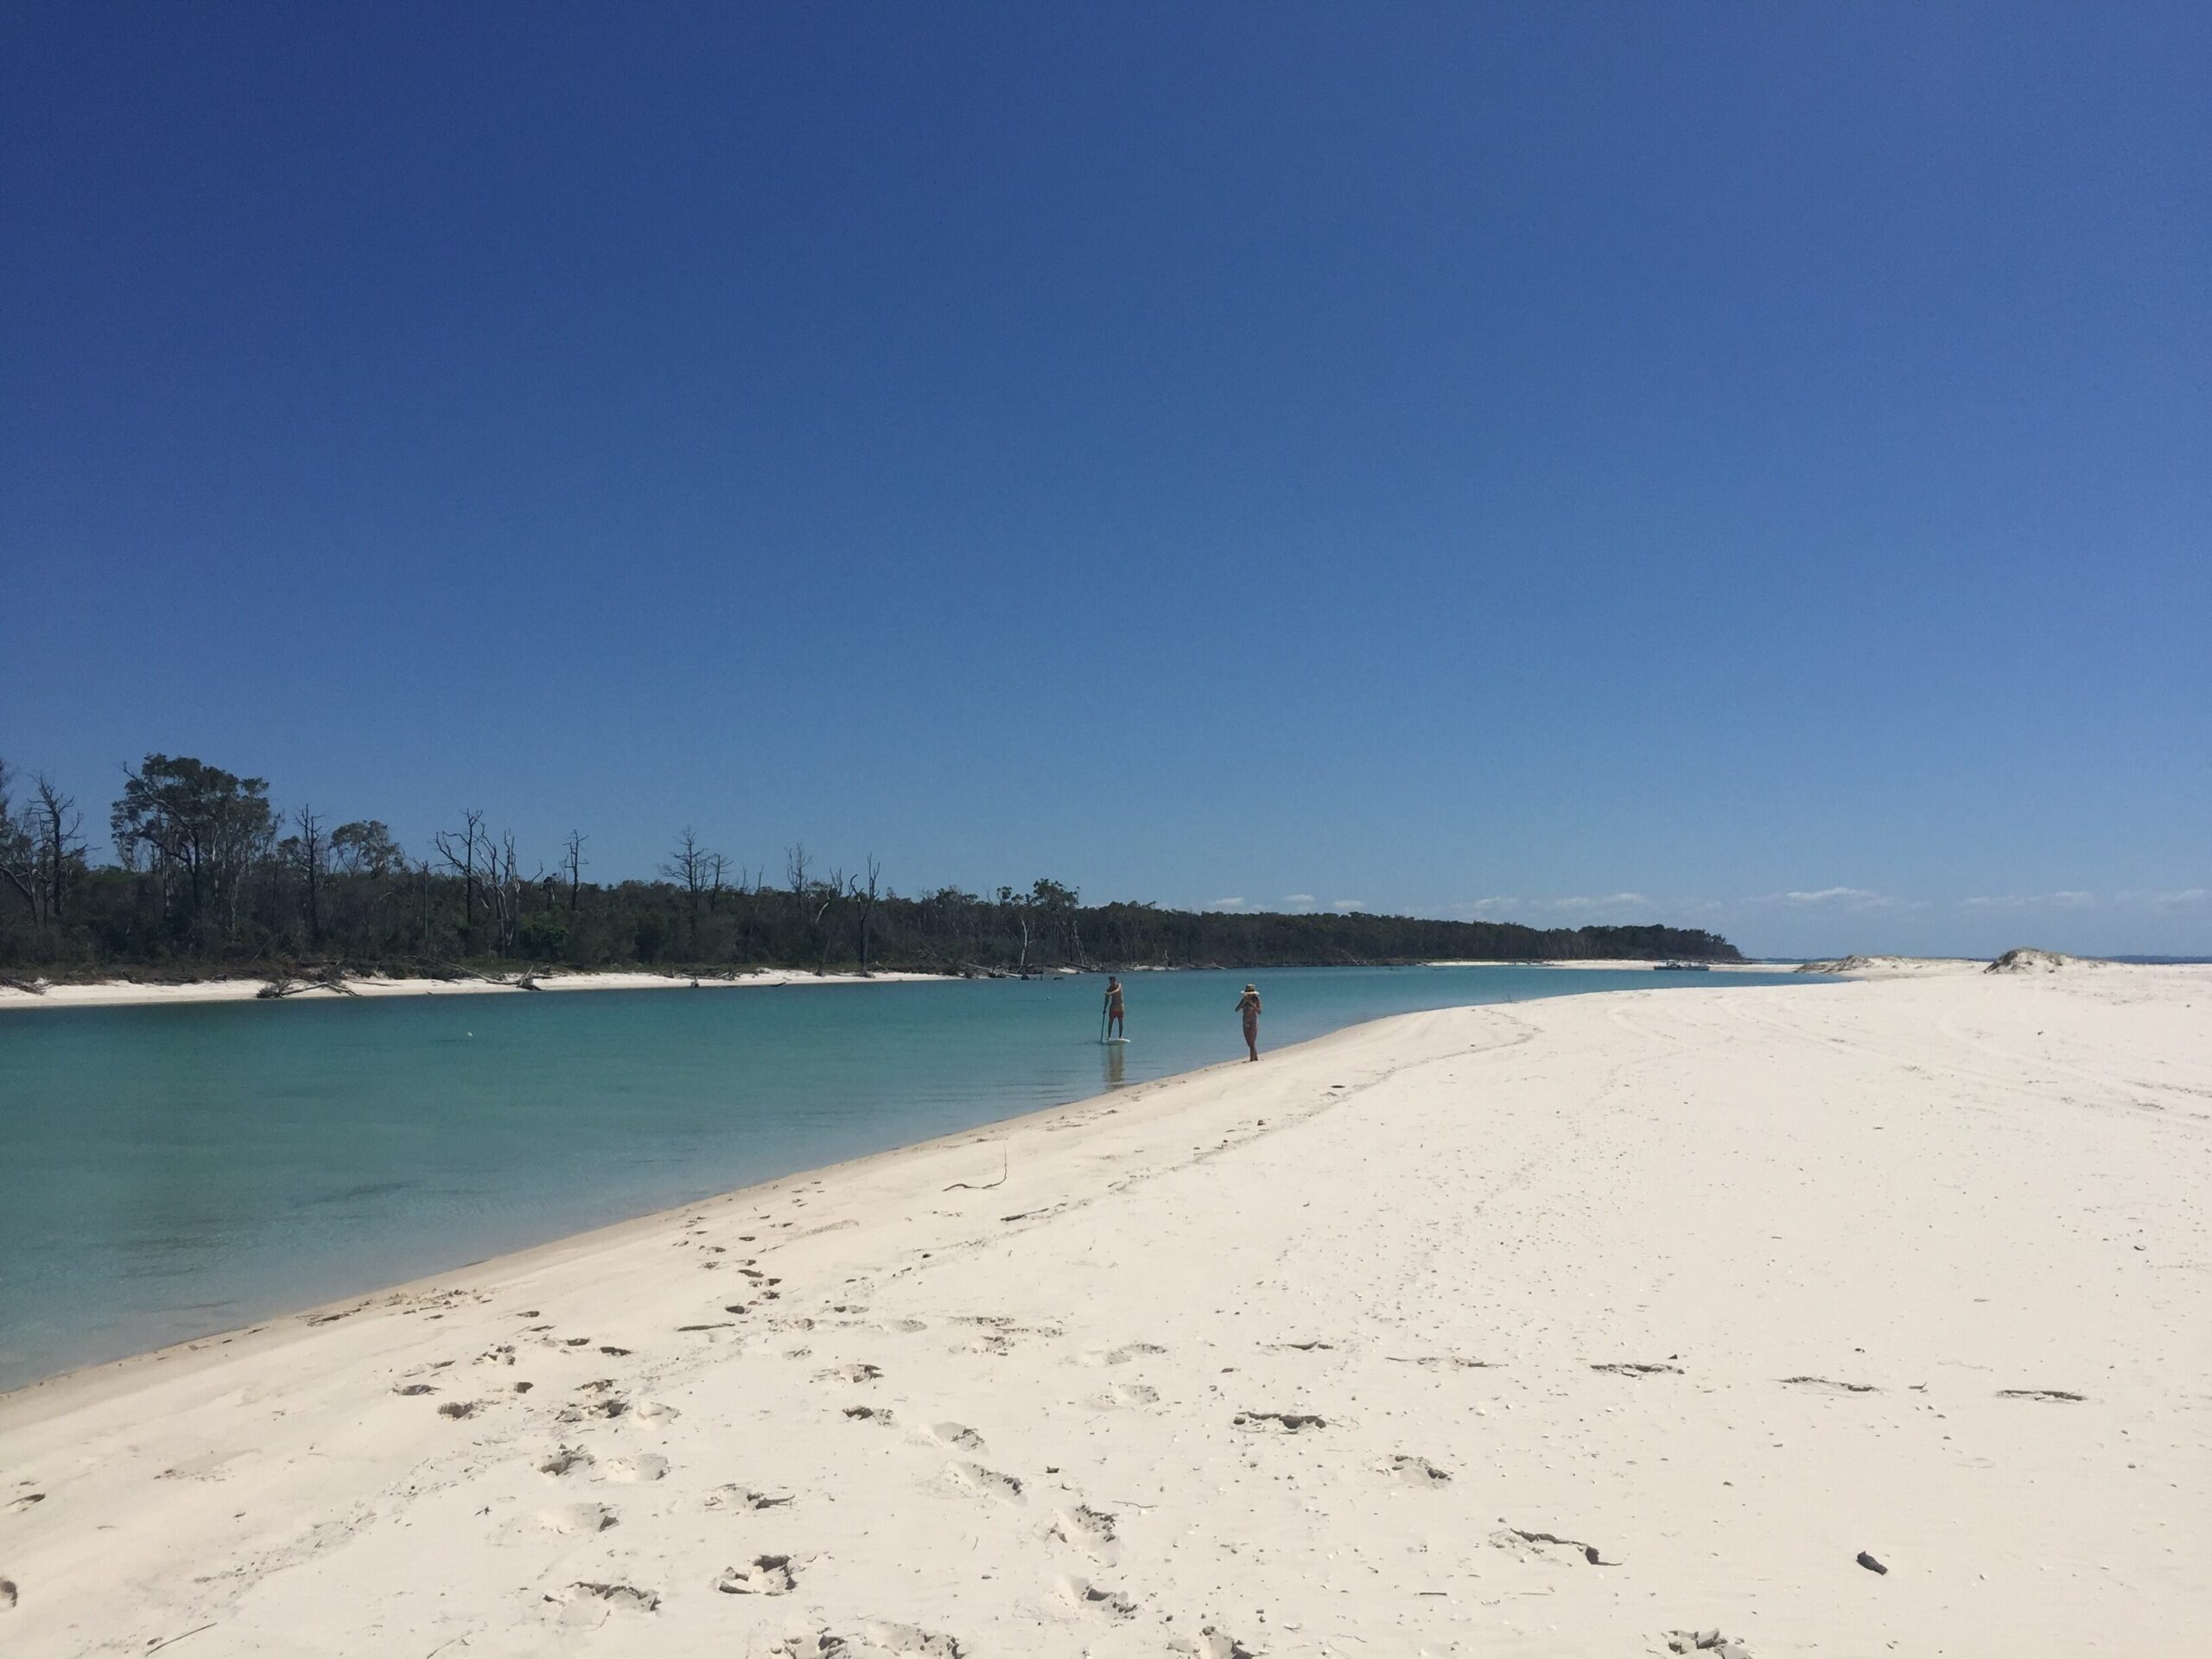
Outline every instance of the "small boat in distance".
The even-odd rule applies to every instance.
[[[1710,971],[1710,964],[1703,963],[1669,962],[1654,965],[1653,971],[1673,972]]]

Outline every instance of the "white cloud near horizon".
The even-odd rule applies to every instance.
[[[1853,909],[1925,909],[1928,901],[1902,899],[1880,891],[1840,885],[1818,889],[1792,890],[1755,896],[1743,902],[1753,905],[1783,905],[1797,907],[1834,906]]]
[[[1551,912],[1564,919],[1591,922],[1634,908],[1649,911],[1657,902],[1649,896],[1637,892],[1625,891],[1603,895],[1573,895],[1534,902],[1531,908]]]
[[[1678,925],[1758,927],[1758,917],[1796,911],[1809,918],[1864,912],[1900,917],[1915,912],[1963,912],[1986,918],[2017,912],[2089,912],[2132,908],[2139,912],[2171,912],[2212,902],[2212,887],[2125,890],[2106,893],[2073,888],[2031,893],[1978,893],[1936,899],[1905,897],[1883,891],[1840,883],[1728,899],[1658,897],[1633,890],[1541,897],[1500,894],[1446,903],[1433,911],[1418,904],[1393,913],[1516,922],[1536,927],[1656,922]],[[1293,893],[1273,901],[1232,894],[1207,901],[1203,910],[1235,913],[1258,913],[1278,903],[1285,911],[1376,914],[1374,906],[1363,898],[1338,898],[1324,903],[1313,893]]]
[[[1522,902],[1516,896],[1491,896],[1473,901],[1454,904],[1447,907],[1453,912],[1480,919],[1491,919],[1491,912],[1505,908],[1519,906]]]

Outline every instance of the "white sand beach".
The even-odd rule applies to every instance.
[[[1537,960],[1488,958],[1436,960],[1423,964],[1432,968],[1497,967],[1571,970],[1576,969],[1606,971],[1654,969],[1670,963],[1670,959],[1649,958],[1583,958]],[[1768,974],[1796,967],[1797,963],[1750,960],[1701,963],[1695,970],[1703,971]]]
[[[533,976],[530,985],[518,982],[521,976],[440,979],[365,975],[346,976],[341,991],[312,981],[295,981],[281,1001],[327,1001],[344,995],[373,998],[468,995],[523,995],[547,991],[738,988],[843,985],[936,980],[944,976],[897,971],[816,973],[791,969],[765,969],[724,976],[697,976],[634,970],[549,972]],[[262,999],[269,977],[237,976],[174,982],[144,982],[123,979],[46,984],[35,991],[0,985],[0,1010],[247,1001]]]
[[[16,1659],[70,1655],[658,1656],[1658,1654],[1705,1632],[1732,1656],[2182,1654],[2212,1628],[2212,969],[2107,968],[2018,976],[1951,971],[1796,987],[1697,986],[1401,1016],[1270,1055],[754,1189],[378,1295],[0,1395],[0,1650]]]

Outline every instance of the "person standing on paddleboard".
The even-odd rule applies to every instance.
[[[1248,983],[1236,1007],[1242,1015],[1243,1038],[1247,1044],[1249,1060],[1257,1062],[1256,1039],[1262,1006],[1260,996],[1254,984]]]
[[[1124,1022],[1124,996],[1122,986],[1117,976],[1110,975],[1105,992],[1106,1040],[1125,1039]]]

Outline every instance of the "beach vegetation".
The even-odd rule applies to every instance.
[[[732,861],[691,825],[676,832],[652,880],[588,880],[587,836],[574,831],[541,863],[482,809],[467,808],[419,854],[404,847],[383,820],[331,818],[308,804],[280,812],[265,781],[188,757],[151,754],[127,772],[109,817],[117,855],[106,864],[89,861],[74,801],[42,773],[26,788],[0,764],[0,969],[60,978],[123,974],[150,978],[254,972],[309,981],[337,971],[450,975],[541,966],[731,974],[766,968],[1015,975],[1097,968],[1618,958],[1736,959],[1736,950],[1717,934],[1659,925],[1552,929],[1371,913],[1180,911],[1143,901],[1085,902],[1077,887],[1046,876],[978,894],[948,886],[910,896],[895,891],[872,855],[852,872],[791,843],[779,874]]]

